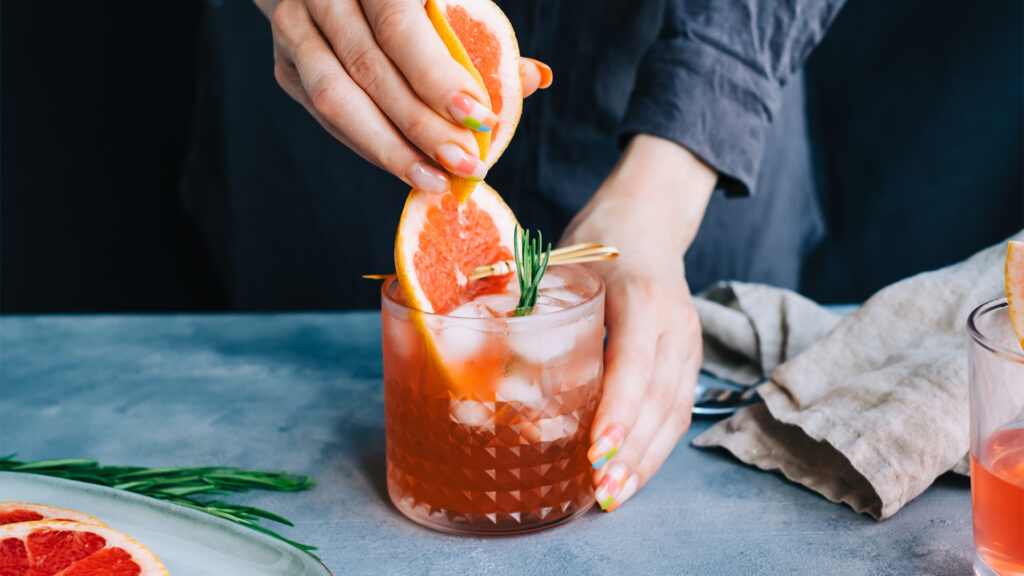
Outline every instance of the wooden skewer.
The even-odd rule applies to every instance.
[[[617,258],[619,254],[617,248],[596,243],[581,243],[553,250],[550,253],[548,265],[561,265],[606,260]],[[489,265],[477,267],[468,279],[474,280],[496,275],[502,275],[515,271],[516,265],[514,260],[508,260]],[[361,276],[366,279],[383,280],[393,278],[397,275],[393,274],[375,274]]]

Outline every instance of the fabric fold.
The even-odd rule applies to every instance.
[[[969,437],[966,318],[973,308],[1002,294],[1005,243],[999,243],[953,266],[911,277],[883,289],[832,328],[818,306],[794,294],[771,288],[730,287],[733,294],[748,294],[723,305],[719,286],[709,292],[698,306],[705,329],[706,369],[722,377],[752,375],[754,363],[772,378],[758,389],[766,403],[742,409],[695,439],[695,447],[724,447],[745,463],[776,471],[836,502],[842,502],[879,520],[890,517],[947,471],[967,474]],[[731,339],[724,327],[740,326],[735,313],[741,309],[756,335],[756,358],[751,358],[750,334]],[[734,363],[722,369],[717,363],[731,355],[721,350],[736,341],[731,358],[744,357],[750,364]],[[1011,239],[1024,239],[1023,231]]]

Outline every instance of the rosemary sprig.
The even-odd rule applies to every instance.
[[[520,297],[517,308],[513,312],[513,316],[524,316],[532,313],[536,305],[540,281],[546,271],[550,257],[551,247],[549,242],[546,251],[542,249],[542,234],[538,231],[537,238],[531,240],[531,234],[529,230],[523,230],[520,235],[521,228],[517,225],[514,232],[514,253],[520,290]]]
[[[0,458],[0,471],[8,471],[37,474],[85,482],[127,491],[172,503],[217,516],[276,538],[316,557],[312,552],[317,547],[292,541],[257,523],[261,518],[289,526],[295,526],[284,517],[255,507],[233,504],[218,500],[207,501],[198,499],[197,495],[221,495],[247,492],[254,489],[288,492],[307,490],[317,483],[309,476],[277,471],[247,470],[223,466],[183,468],[172,467],[152,468],[125,466],[104,466],[94,461],[85,459],[57,459],[22,462],[14,460],[15,454]]]

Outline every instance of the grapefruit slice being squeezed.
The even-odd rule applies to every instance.
[[[411,308],[430,313],[446,314],[478,295],[501,292],[511,279],[511,273],[471,281],[469,277],[477,267],[511,259],[513,255],[513,237],[517,222],[515,216],[496,191],[482,181],[472,197],[460,204],[453,194],[436,195],[414,190],[409,195],[399,223],[395,249],[396,268],[401,290]]]
[[[1008,310],[1012,326],[1023,350],[1024,348],[1024,242],[1010,241],[1008,246],[1005,267],[1005,288],[1008,304]]]
[[[490,107],[499,120],[490,132],[474,132],[481,154],[481,158],[489,168],[496,162],[512,139],[522,111],[522,84],[519,71],[519,49],[513,28],[500,8],[489,0],[427,0],[426,9],[429,18],[454,59],[470,71],[489,98],[489,102],[481,102]],[[451,191],[459,202],[463,202],[477,187],[478,182],[452,176]]]
[[[101,526],[106,526],[103,522],[87,514],[73,510],[42,504],[12,501],[0,502],[0,525],[43,520],[57,520],[70,521]]]
[[[0,525],[0,574],[46,576],[168,576],[168,571],[152,552],[131,538],[108,527],[74,522],[46,520]]]

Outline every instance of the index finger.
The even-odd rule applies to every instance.
[[[456,118],[452,112],[453,108],[466,107],[458,98],[463,94],[467,94],[483,106],[489,102],[489,97],[471,73],[454,59],[428,17],[421,0],[362,0],[363,9],[379,45],[400,70],[418,96],[430,107],[440,114],[456,123],[463,123],[463,118]]]

